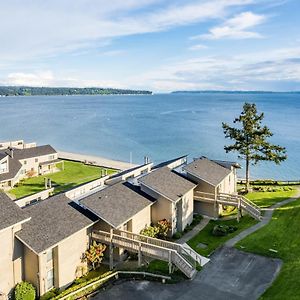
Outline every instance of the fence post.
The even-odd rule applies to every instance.
[[[142,264],[142,256],[141,247],[141,243],[139,240],[138,258],[138,266],[140,267]]]
[[[110,232],[110,237],[109,252],[109,262],[110,270],[114,269],[113,268],[113,242],[112,244],[113,236],[113,230],[111,227]]]
[[[169,264],[168,262],[169,266],[169,274],[173,273],[172,272],[172,256],[171,258],[172,254],[171,250],[169,250]]]

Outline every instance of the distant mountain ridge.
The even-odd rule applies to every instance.
[[[217,93],[236,94],[255,94],[280,93],[284,93],[299,94],[300,92],[300,91],[262,91],[256,90],[258,91],[248,91],[236,90],[231,91],[225,90],[199,90],[195,91],[174,91],[170,92],[173,94],[186,93]]]
[[[19,86],[0,86],[0,96],[44,96],[49,95],[47,96],[54,95],[151,95],[153,91],[139,90],[125,89],[103,88],[92,87],[84,88],[62,87],[41,87]]]

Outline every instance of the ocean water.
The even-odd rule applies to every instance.
[[[202,155],[216,159],[237,160],[237,154],[231,153],[227,155],[222,147],[231,141],[225,140],[221,125],[222,121],[230,122],[242,111],[242,106],[245,101],[256,103],[259,110],[265,113],[265,123],[270,127],[274,134],[272,141],[287,148],[288,160],[278,166],[272,163],[262,163],[251,168],[251,177],[256,178],[270,178],[290,180],[300,179],[300,161],[299,157],[300,149],[300,94],[278,93],[248,94],[205,93],[201,94],[157,94],[149,96],[58,96],[26,97],[0,97],[0,140],[24,139],[28,141],[36,141],[40,144],[48,143],[60,150],[97,155],[120,160],[142,163],[145,155],[149,156],[151,160],[157,163],[180,155],[189,154],[190,159]],[[243,169],[239,175],[244,178]]]

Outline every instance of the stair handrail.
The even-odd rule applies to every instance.
[[[134,246],[138,246],[141,245],[142,251],[147,253],[147,247],[150,251],[150,248],[159,249],[157,250],[162,250],[166,255],[162,257],[162,256],[157,255],[162,259],[166,259],[166,261],[168,257],[170,252],[171,252],[171,256],[175,254],[179,256],[181,260],[183,260],[188,267],[193,270],[196,270],[197,264],[196,266],[197,261],[195,261],[193,257],[182,247],[182,245],[170,242],[168,242],[169,244],[176,245],[178,249],[173,249],[161,246],[136,239],[129,238],[116,233],[113,233],[112,238],[114,243],[114,239],[120,242],[123,241],[127,241],[128,243],[135,244]],[[92,237],[97,238],[97,234],[98,235],[98,239],[102,240],[101,239],[100,235],[104,236],[104,240],[109,238],[111,237],[109,232],[98,230],[94,230],[92,233]],[[140,235],[125,231],[119,230],[117,230],[124,233],[128,233],[133,235],[142,236],[140,237],[145,237],[147,236]],[[187,257],[182,254],[182,251],[186,253]],[[189,275],[184,272],[181,268],[181,271],[185,273],[188,277]],[[151,238],[153,240],[157,240],[159,239]],[[135,247],[131,247],[132,250]],[[189,260],[193,260],[192,262]],[[188,257],[189,259],[186,258]],[[149,251],[148,252],[149,255]]]

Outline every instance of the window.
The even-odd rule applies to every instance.
[[[5,162],[1,163],[0,166],[0,173],[3,173],[8,172],[8,164],[6,160]]]
[[[47,263],[51,261],[52,261],[53,257],[53,249],[49,250],[47,252]]]
[[[38,158],[35,158],[35,162],[37,163],[38,162]]]
[[[47,275],[47,290],[49,290],[53,288],[54,286],[54,270],[52,269],[50,270],[48,270]]]
[[[28,164],[27,163],[26,159],[25,161],[24,159],[24,165]]]
[[[48,159],[49,157],[49,160],[52,160],[56,157],[53,155],[49,155]]]

